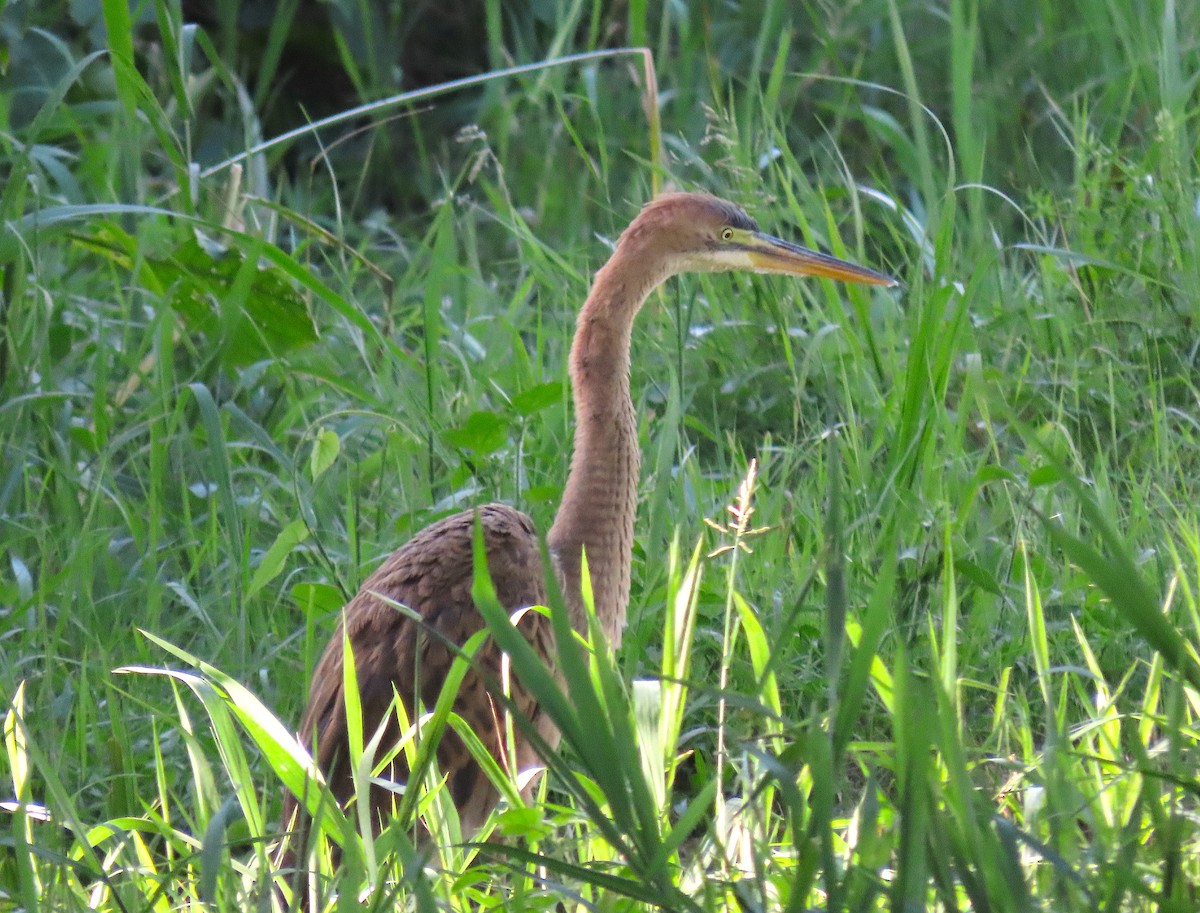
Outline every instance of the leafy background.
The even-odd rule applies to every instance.
[[[489,849],[454,849],[453,818],[435,791],[377,845],[330,824],[344,860],[313,885],[317,903],[505,908],[1191,910],[1199,902],[1196,755],[1199,529],[1197,522],[1197,86],[1200,16],[1194,4],[903,2],[694,4],[237,2],[7,2],[0,10],[0,271],[0,680],[6,708],[0,900],[21,908],[267,907],[281,782],[300,749],[286,739],[342,602],[389,551],[438,516],[494,498],[521,506],[546,530],[564,481],[571,426],[565,359],[577,304],[618,232],[658,186],[700,187],[740,200],[773,232],[892,271],[906,283],[899,294],[747,276],[682,277],[654,298],[637,326],[633,374],[644,460],[629,627],[614,666],[600,653],[568,684],[560,712],[568,744],[535,808],[505,811]],[[634,52],[506,73],[513,66],[624,47],[650,48],[657,84]],[[421,870],[408,837],[418,813],[444,845]],[[473,87],[416,96],[419,90],[478,75]]]

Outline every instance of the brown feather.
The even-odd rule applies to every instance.
[[[370,739],[392,705],[394,688],[411,716],[415,693],[427,709],[434,707],[456,653],[448,644],[460,646],[486,625],[472,601],[474,521],[478,512],[489,567],[498,600],[507,611],[546,603],[545,579],[537,535],[528,516],[503,504],[491,504],[446,518],[422,530],[369,577],[344,610],[345,628],[355,660],[365,740]],[[298,731],[302,745],[316,744],[315,760],[336,799],[345,803],[354,793],[347,753],[347,726],[343,689],[343,627],[340,623],[314,670],[309,700]],[[503,704],[485,698],[489,683],[500,681],[500,653],[490,639],[480,651],[462,683],[456,708],[497,759],[505,758],[502,718],[497,715]],[[449,728],[442,737],[437,756],[467,833],[477,830],[499,796],[471,760],[460,738]],[[552,637],[548,620],[538,612],[526,614],[520,628],[548,656]],[[516,682],[511,694],[520,712],[532,717],[535,704]],[[391,793],[379,786],[373,788],[372,803],[381,815],[391,807]],[[401,737],[393,711],[380,746],[388,748]],[[518,763],[522,769],[536,763],[536,755],[518,739]],[[402,754],[386,777],[403,784],[408,772]],[[298,804],[290,794],[285,800],[284,821],[289,821]],[[405,605],[422,620],[421,624],[387,600]]]

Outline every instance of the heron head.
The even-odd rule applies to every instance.
[[[756,222],[740,206],[707,193],[664,193],[648,203],[622,236],[619,245],[636,246],[638,255],[650,262],[661,263],[668,274],[687,272],[740,271],[815,276],[880,286],[896,286],[896,280],[880,272],[785,241],[762,232]]]

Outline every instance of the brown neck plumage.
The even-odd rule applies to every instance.
[[[665,278],[668,271],[660,259],[641,252],[628,231],[608,262],[599,272],[579,317],[569,358],[575,408],[574,450],[563,498],[547,538],[576,630],[585,630],[581,583],[581,553],[586,551],[596,615],[612,647],[619,646],[629,598],[632,545],[640,462],[636,419],[629,386],[631,324],[651,290]]]

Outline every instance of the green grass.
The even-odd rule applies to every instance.
[[[817,5],[484,4],[491,70],[615,46],[614,34],[653,50],[659,94],[647,110],[642,57],[631,55],[493,77],[477,89],[400,102],[215,167],[275,137],[261,126],[291,112],[274,83],[298,7],[283,3],[253,69],[239,57],[234,3],[206,28],[191,28],[167,0],[132,10],[114,0],[96,5],[3,6],[0,99],[0,681],[0,907],[28,909],[268,909],[282,782],[299,782],[308,759],[289,734],[340,606],[384,556],[425,524],[463,506],[504,499],[548,528],[563,485],[572,429],[565,361],[576,308],[615,236],[658,185],[701,187],[742,201],[770,231],[894,272],[906,285],[899,293],[747,276],[682,277],[653,298],[637,325],[633,373],[644,459],[629,626],[619,655],[571,656],[564,683],[539,677],[501,616],[492,625],[565,733],[535,804],[503,810],[487,846],[456,847],[456,820],[431,768],[376,845],[356,835],[357,809],[330,809],[311,847],[323,875],[308,888],[337,909],[503,909],[1189,911],[1200,903],[1200,512],[1196,107],[1200,16],[1194,4],[861,2],[830,12]],[[323,52],[352,92],[340,111],[397,95],[389,58],[413,22],[376,22],[373,4],[346,5]],[[410,838],[419,815],[442,844],[425,867]],[[430,724],[459,726],[446,697]]]

